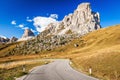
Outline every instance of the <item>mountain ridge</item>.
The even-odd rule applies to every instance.
[[[120,57],[120,25],[117,25],[105,28],[101,28],[99,21],[100,20],[99,15],[99,14],[94,12],[89,9],[89,7],[83,7],[82,11],[83,10],[87,8],[88,12],[91,12],[88,14],[92,14],[92,20],[90,16],[86,16],[87,18],[89,17],[91,21],[87,21],[87,19],[85,19],[85,23],[86,21],[89,23],[86,23],[92,25],[93,26],[84,26],[85,24],[81,24],[84,25],[80,28],[83,28],[84,29],[81,35],[81,31],[79,34],[79,26],[74,26],[77,28],[74,30],[78,30],[78,32],[77,34],[72,31],[70,31],[74,29],[70,26],[72,23],[70,19],[68,20],[70,22],[63,24],[63,22],[61,22],[57,24],[61,26],[56,26],[57,23],[52,23],[42,32],[33,39],[28,40],[17,43],[19,42],[17,42],[9,44],[4,44],[1,46],[0,44],[0,58],[1,60],[4,59],[3,62],[26,59],[30,58],[33,59],[33,56],[35,56],[34,59],[47,59],[52,58],[52,59],[56,58],[60,59],[70,59],[72,63],[71,64],[72,66],[76,68],[80,71],[92,76],[96,77],[103,80],[120,80],[120,63],[119,65]],[[89,73],[90,68],[92,70],[92,74]],[[66,32],[63,31],[66,29],[67,26],[68,31]],[[98,24],[98,26],[96,29],[96,24]],[[78,6],[79,9],[82,6]],[[68,19],[65,19],[65,23],[66,21]],[[59,34],[62,32],[63,32],[63,34]],[[67,24],[66,28],[65,25],[65,24]],[[82,19],[83,23],[84,23],[84,19],[83,21]],[[55,26],[52,25],[55,24]],[[95,16],[96,14],[96,18]]]
[[[8,38],[4,36],[0,35],[0,43],[10,43],[15,42],[19,39],[15,37],[14,36],[10,38]]]
[[[21,39],[17,40],[20,41],[26,41],[20,45],[17,45],[16,48],[15,48],[11,51],[5,54],[35,54],[36,54],[40,53],[44,51],[49,51],[53,50],[58,47],[64,46],[68,44],[73,40],[76,38],[83,37],[81,36],[85,35],[90,32],[97,30],[101,28],[100,23],[100,18],[98,12],[96,13],[91,10],[90,3],[83,3],[79,5],[78,6],[78,7],[73,14],[70,14],[63,19],[64,20],[58,23],[53,23],[49,24],[47,28],[36,37],[34,38],[33,36],[35,35],[28,29],[26,29]],[[57,24],[53,26],[52,24],[55,24]],[[32,33],[32,37],[31,39],[31,35]],[[30,36],[29,34],[30,31]],[[64,33],[61,33],[62,32]]]
[[[50,43],[46,43],[47,39],[51,39],[49,37],[45,38],[41,36],[40,38],[38,35],[38,40],[36,39],[31,41],[31,39],[29,42],[27,41],[19,43],[12,44],[10,45],[6,45],[9,47],[5,48],[0,48],[0,59],[3,60],[5,59],[5,62],[11,60],[11,61],[15,59],[16,60],[27,59],[28,57],[32,59],[45,58],[53,58],[51,59],[62,58],[69,59],[73,62],[72,65],[79,70],[84,72],[89,75],[89,71],[88,71],[91,66],[92,70],[92,74],[94,77],[98,77],[99,79],[110,80],[119,80],[120,78],[120,64],[118,63],[120,60],[120,35],[119,37],[120,31],[120,25],[109,27],[100,29],[87,34],[81,37],[75,38],[77,37],[71,38],[70,37],[69,43],[65,43],[65,45],[60,45],[53,49],[54,50],[48,50],[50,49],[43,50],[44,47],[49,45],[50,47]],[[44,51],[40,52],[36,51],[39,50],[39,46],[37,45],[41,45],[41,42],[45,44],[42,44],[42,46],[45,46],[40,48]],[[61,37],[60,39],[59,35],[57,39],[60,40],[62,39],[62,41],[66,40]],[[52,42],[55,44],[56,44],[56,42]],[[52,41],[47,40],[50,42]],[[74,45],[78,44],[77,45],[77,46]],[[39,39],[41,38],[42,40]],[[28,48],[29,45],[29,50]],[[58,43],[57,44],[58,46]],[[36,48],[38,49],[35,49]]]
[[[57,35],[72,34],[78,34],[82,35],[86,34],[90,32],[101,28],[100,21],[100,16],[98,12],[94,12],[92,11],[90,3],[81,3],[74,12],[74,13],[69,14],[63,18],[63,20],[59,22],[49,24],[47,28],[45,29],[50,31],[49,32],[48,35]]]

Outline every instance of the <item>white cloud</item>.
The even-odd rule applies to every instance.
[[[24,30],[27,29],[29,29],[29,27],[27,27],[23,24],[19,24],[17,27]]]
[[[23,28],[24,26],[25,25],[22,24],[18,25],[18,27]]]
[[[33,20],[28,17],[26,19],[27,22],[32,22]]]
[[[34,23],[33,24],[36,28],[37,31],[40,32],[44,31],[45,29],[48,25],[49,24],[55,22],[59,22],[57,20],[51,17],[46,17],[38,16],[33,19]]]
[[[33,33],[38,31],[31,29],[30,29]]]
[[[50,17],[54,19],[58,19],[58,14],[51,14]]]
[[[29,29],[29,27],[22,27],[21,29],[26,30],[24,29]]]
[[[26,21],[28,22],[32,22],[32,20],[30,19],[28,20]]]
[[[16,25],[16,21],[14,20],[12,21],[11,22],[12,25]]]
[[[29,19],[29,17],[25,17],[28,19]]]

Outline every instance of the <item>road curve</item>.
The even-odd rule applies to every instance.
[[[41,66],[39,66],[35,68],[27,75],[22,79],[18,79],[21,80],[98,80],[98,79],[88,76],[75,70],[71,68],[69,64],[69,60],[57,60],[49,64]]]

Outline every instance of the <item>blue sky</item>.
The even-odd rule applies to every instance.
[[[50,18],[51,22],[53,20],[54,21],[59,21],[63,19],[65,15],[66,15],[70,13],[74,13],[73,12],[77,7],[80,3],[85,2],[90,2],[91,4],[92,10],[96,12],[99,12],[101,17],[101,23],[102,27],[110,26],[113,25],[120,24],[120,0],[0,0],[0,35],[2,35],[6,36],[10,38],[10,37],[15,36],[19,38],[21,37],[24,31],[24,28],[28,28],[27,27],[31,29],[37,34],[39,32],[35,32],[37,31],[37,28],[34,26],[38,25],[33,23],[35,22],[31,21],[31,20],[37,17],[38,19],[38,17],[46,20],[48,18]],[[52,20],[51,21],[51,16],[52,18]],[[55,15],[56,14],[58,15]]]

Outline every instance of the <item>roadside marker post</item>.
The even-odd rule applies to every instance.
[[[91,76],[92,72],[92,68],[89,68],[89,73]]]
[[[25,66],[25,65],[22,66],[23,72],[25,72],[26,71]]]

